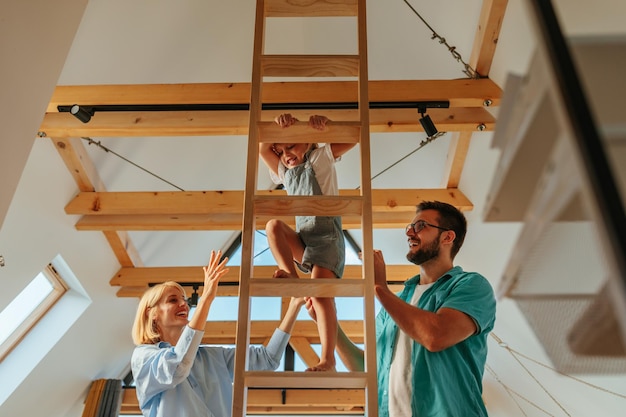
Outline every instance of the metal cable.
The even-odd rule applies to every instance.
[[[100,141],[95,141],[89,137],[82,137],[82,139],[87,141],[89,145],[95,145],[106,152],[111,153],[123,160],[142,170],[147,173],[164,182],[176,188],[181,191],[186,191],[180,187],[144,168],[121,155],[115,152],[103,145],[102,145]]]
[[[469,78],[476,79],[481,78],[481,75],[474,69],[462,59],[462,57],[459,52],[457,52],[455,46],[450,46],[447,42],[445,38],[441,37],[419,13],[407,0],[403,0],[404,2],[432,33],[431,39],[438,39],[439,43],[445,45],[455,60],[462,63],[464,67],[463,71]]]

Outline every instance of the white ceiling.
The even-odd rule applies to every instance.
[[[55,335],[53,321],[42,337],[55,340],[50,351],[17,351],[0,365],[0,414],[8,416],[79,416],[90,381],[99,378],[121,378],[127,371],[132,345],[129,332],[137,300],[117,297],[108,282],[120,267],[105,238],[98,232],[78,232],[73,227],[79,217],[65,215],[63,208],[77,192],[76,185],[49,139],[36,139],[0,231],[0,251],[8,265],[0,270],[3,288],[0,298],[1,308],[56,255],[61,253],[91,302],[64,334]],[[41,93],[46,104],[55,85],[223,82],[246,82],[250,80],[254,11],[254,0],[181,0],[174,2],[139,0],[93,0],[88,3],[57,82]],[[582,416],[622,416],[626,400],[559,376],[529,361],[523,362],[543,386],[565,407],[565,413],[505,349],[491,342],[488,366],[497,374],[485,373],[485,397],[491,417],[563,415]],[[121,155],[186,190],[244,189],[246,137],[178,138],[94,138]],[[462,68],[440,44],[430,39],[430,33],[401,0],[368,1],[369,67],[371,79],[440,79],[463,78]],[[521,226],[517,224],[485,223],[482,219],[484,204],[500,152],[491,147],[492,132],[474,133],[459,188],[473,202],[475,209],[467,214],[470,230],[456,262],[466,269],[479,271],[497,287]],[[146,266],[202,265],[210,249],[223,247],[231,232],[129,233]],[[489,77],[502,87],[509,72],[524,74],[534,47],[533,32],[523,0],[510,0]],[[442,0],[437,2],[411,1],[416,9],[468,61],[482,2],[478,0]],[[427,146],[373,181],[373,188],[441,188],[450,133]],[[620,0],[583,1],[557,0],[567,35],[625,34],[626,5]],[[171,186],[90,145],[88,151],[109,191],[174,190]],[[300,22],[289,30],[299,35],[280,40],[277,27],[269,31],[267,40],[280,45],[275,52],[289,52],[302,47],[313,53],[331,40],[338,53],[349,50],[356,40],[335,21],[322,28]],[[549,366],[550,361],[512,300],[499,301],[495,334],[514,349]],[[377,134],[372,136],[372,172],[376,174],[417,147],[424,137],[416,134]],[[401,230],[376,230],[374,244],[383,250],[388,264],[405,263],[406,244]],[[337,165],[340,188],[356,188],[358,151],[352,151]],[[626,395],[626,379],[622,376],[585,376],[589,382]],[[39,124],[29,123],[32,128],[19,136],[2,137],[2,153],[12,141],[33,136]],[[51,11],[51,29],[62,25],[62,13]],[[506,393],[499,380],[537,406]],[[3,41],[1,56],[18,53]],[[28,26],[30,10],[21,10],[22,26]],[[36,62],[42,72],[48,64],[54,74],[54,62]],[[81,1],[66,1],[65,7],[80,7]],[[45,18],[37,30],[46,33]],[[260,179],[271,185],[263,169]],[[6,380],[24,380],[15,386]],[[2,98],[3,113],[9,106]]]

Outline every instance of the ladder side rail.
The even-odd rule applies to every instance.
[[[254,198],[256,193],[259,157],[258,152],[258,131],[257,124],[261,116],[262,81],[261,64],[261,59],[264,49],[265,25],[265,7],[264,0],[257,0],[254,37],[250,104],[249,115],[249,131],[243,218],[241,250],[242,255],[240,273],[239,297],[233,390],[232,417],[245,417],[247,409],[247,388],[245,379],[248,368],[248,354],[250,330],[250,278],[252,277],[254,236],[255,228]]]
[[[361,139],[360,143],[361,161],[361,190],[363,201],[362,226],[363,242],[363,274],[365,287],[364,292],[364,320],[365,372],[367,376],[366,395],[366,415],[373,417],[378,417],[378,399],[377,376],[374,287],[373,240],[373,233],[371,176],[371,147],[370,140],[368,74],[367,31],[366,0],[359,0],[358,7],[358,52],[360,59],[359,64],[358,93],[359,109],[361,125]]]

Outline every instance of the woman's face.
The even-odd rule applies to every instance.
[[[188,318],[189,308],[184,295],[178,288],[172,287],[167,287],[164,292],[161,298],[154,308],[156,309],[156,315],[155,320],[159,333],[162,333],[165,328],[174,327],[178,328],[183,327],[189,323]]]
[[[311,144],[303,143],[290,144],[282,143],[278,143],[273,146],[274,150],[279,157],[284,166],[288,168],[292,168],[303,163],[305,154],[310,148]]]

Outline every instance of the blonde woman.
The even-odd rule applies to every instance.
[[[143,415],[153,417],[218,417],[231,415],[233,379],[235,348],[200,345],[204,332],[210,307],[216,296],[219,280],[228,270],[225,266],[228,259],[220,260],[221,252],[212,251],[209,263],[204,269],[204,289],[192,318],[188,319],[189,309],[182,286],[172,280],[152,287],[146,291],[139,303],[132,334],[136,347],[132,355],[131,366],[136,385],[136,392]],[[267,346],[250,346],[248,361],[250,370],[276,370],[287,344],[300,307],[304,304],[304,300],[292,298],[287,312],[278,329],[276,329]]]

